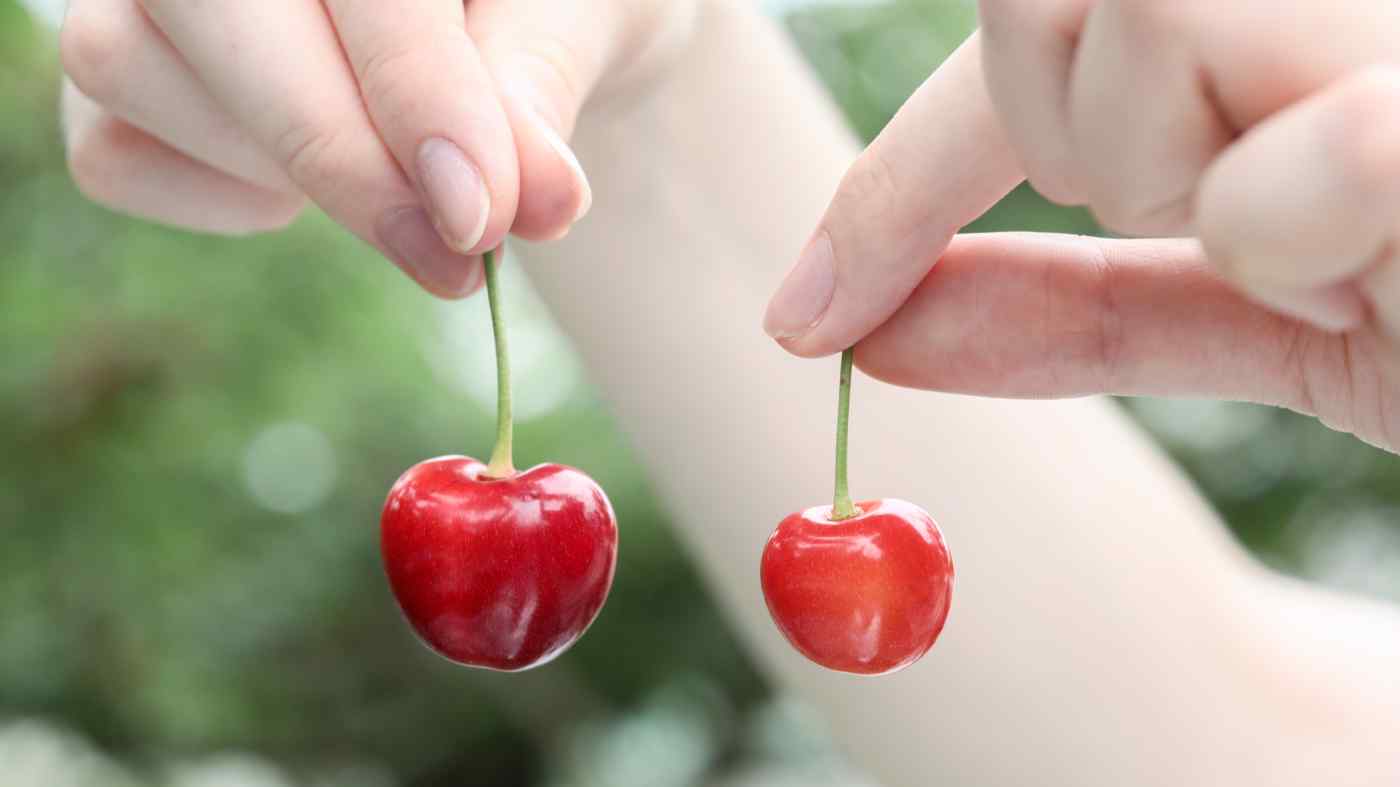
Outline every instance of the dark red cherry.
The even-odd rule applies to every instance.
[[[507,671],[524,670],[551,661],[574,643],[596,618],[609,592],[616,565],[617,533],[614,512],[603,490],[579,469],[546,463],[499,479],[486,476],[486,465],[468,457],[450,456],[421,462],[404,473],[389,492],[381,517],[381,549],[387,577],[397,602],[411,626],[430,648],[449,659],[465,665]]]

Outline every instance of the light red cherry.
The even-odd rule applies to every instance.
[[[404,616],[421,639],[436,652],[460,664],[512,671],[538,666],[556,657],[581,637],[603,607],[614,575],[617,550],[617,530],[613,510],[603,490],[585,474],[571,467],[547,463],[504,478],[489,478],[486,465],[468,457],[453,456],[425,461],[408,470],[391,489],[381,517],[381,549],[387,578]]]
[[[850,393],[854,352],[849,348],[842,354],[837,416],[835,491],[832,505],[811,508],[789,515],[779,524],[763,549],[760,570],[761,587],[772,619],[791,645],[810,660],[833,670],[866,675],[888,674],[914,663],[930,649],[942,631],[950,609],[954,575],[952,559],[939,527],[924,509],[899,499],[883,499],[854,504],[848,491],[847,468]]]
[[[932,646],[942,630],[950,608],[954,578],[953,562],[940,531],[932,518],[918,506],[893,498],[858,503],[859,514],[833,522],[830,506],[815,507],[785,517],[767,542],[761,561],[761,585],[774,623],[797,651],[822,666],[844,672],[872,675],[894,672],[920,659]]]

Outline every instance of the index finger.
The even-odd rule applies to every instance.
[[[480,260],[462,255],[443,243],[420,199],[372,125],[332,24],[319,3],[248,0],[237,3],[191,3],[180,0],[140,0],[143,8],[199,76],[214,97],[283,168],[298,186],[335,220],[383,252],[427,290],[443,297],[465,297],[482,282]]]
[[[847,173],[805,251],[769,304],[764,328],[793,354],[812,357],[838,352],[855,343],[891,316],[930,270],[956,232],[992,206],[1025,178],[996,113],[982,75],[979,34],[973,33],[911,97]]]
[[[493,81],[465,27],[465,12],[462,0],[439,0],[388,4],[372,0],[324,0],[324,4],[336,26],[343,49],[358,78],[367,111],[390,151],[423,195],[444,240],[460,253],[479,253],[499,245],[510,228],[518,198],[518,169],[514,140]]]

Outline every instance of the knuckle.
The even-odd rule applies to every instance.
[[[897,178],[893,166],[887,157],[872,148],[863,155],[858,163],[849,170],[842,179],[833,203],[841,213],[858,211],[863,214],[882,213],[888,208],[894,207],[899,189]]]
[[[408,42],[394,45],[385,45],[367,56],[360,65],[359,76],[365,100],[369,105],[393,112],[398,111],[405,102],[413,99],[412,93],[417,91],[421,82],[414,77],[421,61],[421,49]]]
[[[838,270],[842,268],[844,252],[849,246],[859,243],[858,236],[877,219],[883,231],[902,240],[908,228],[889,225],[901,216],[896,175],[888,158],[870,148],[843,177],[822,223],[822,227],[830,241]]]
[[[400,35],[380,42],[356,63],[356,73],[363,99],[376,117],[421,116],[425,104],[425,96],[444,81],[444,63],[457,63],[461,52],[475,47],[461,26],[422,29],[414,35]]]
[[[336,179],[343,167],[338,155],[339,123],[309,118],[302,118],[292,122],[276,137],[273,147],[277,159],[294,182],[309,190],[322,186]]]
[[[1287,406],[1305,413],[1317,413],[1315,366],[1310,360],[1309,349],[1315,335],[1302,320],[1284,323],[1289,326],[1283,339],[1284,353],[1284,360],[1281,365],[1284,379],[1291,383],[1289,392],[1290,396],[1286,401]]]
[[[1124,318],[1117,297],[1120,265],[1115,261],[1107,243],[1103,241],[1094,241],[1095,261],[1092,278],[1097,307],[1094,331],[1093,364],[1098,374],[1100,390],[1113,390],[1121,370],[1125,340]]]
[[[100,102],[112,98],[120,85],[121,63],[126,46],[127,35],[120,21],[110,16],[77,8],[66,17],[59,34],[59,50],[61,62],[65,72],[82,93]]]

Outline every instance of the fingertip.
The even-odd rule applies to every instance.
[[[483,272],[480,257],[460,254],[447,246],[427,212],[416,206],[405,206],[386,212],[378,221],[376,235],[387,258],[430,294],[448,300],[465,298],[480,288],[483,282]]]
[[[256,214],[250,222],[236,234],[244,236],[286,229],[300,216],[306,206],[307,199],[299,193],[275,192],[268,192],[266,200],[261,200],[256,207]]]
[[[556,240],[568,234],[574,224],[583,218],[591,208],[593,199],[591,185],[583,168],[576,155],[560,134],[541,114],[519,99],[511,99],[511,113],[520,163],[521,195],[512,230],[518,236],[533,240]]]
[[[591,186],[585,171],[572,148],[568,145],[557,130],[536,113],[531,112],[537,130],[557,160],[567,172],[568,189],[573,207],[569,220],[570,224],[575,223],[584,217],[591,209],[593,198]]]
[[[791,339],[775,338],[774,341],[788,353],[797,357],[807,359],[816,359],[830,356],[842,350],[828,349],[816,344],[798,339]]]
[[[455,143],[442,137],[431,137],[420,144],[416,157],[418,183],[435,226],[445,243],[455,250],[466,254],[484,240],[492,207],[489,192],[479,169]]]
[[[486,229],[482,234],[480,241],[463,253],[472,256],[478,256],[501,246],[506,240],[511,231],[518,208],[515,200],[511,200],[511,205],[497,208],[497,203],[493,201],[491,216],[488,220]]]
[[[829,233],[819,230],[808,243],[768,304],[763,325],[765,332],[797,355],[805,355],[799,349],[811,352],[810,339],[818,326],[826,318],[835,296],[836,283],[834,250]]]
[[[430,280],[422,280],[410,275],[425,292],[441,300],[450,301],[464,300],[478,293],[484,287],[484,273],[480,257],[471,257],[463,267],[462,275],[457,284],[447,283],[440,283]]]

